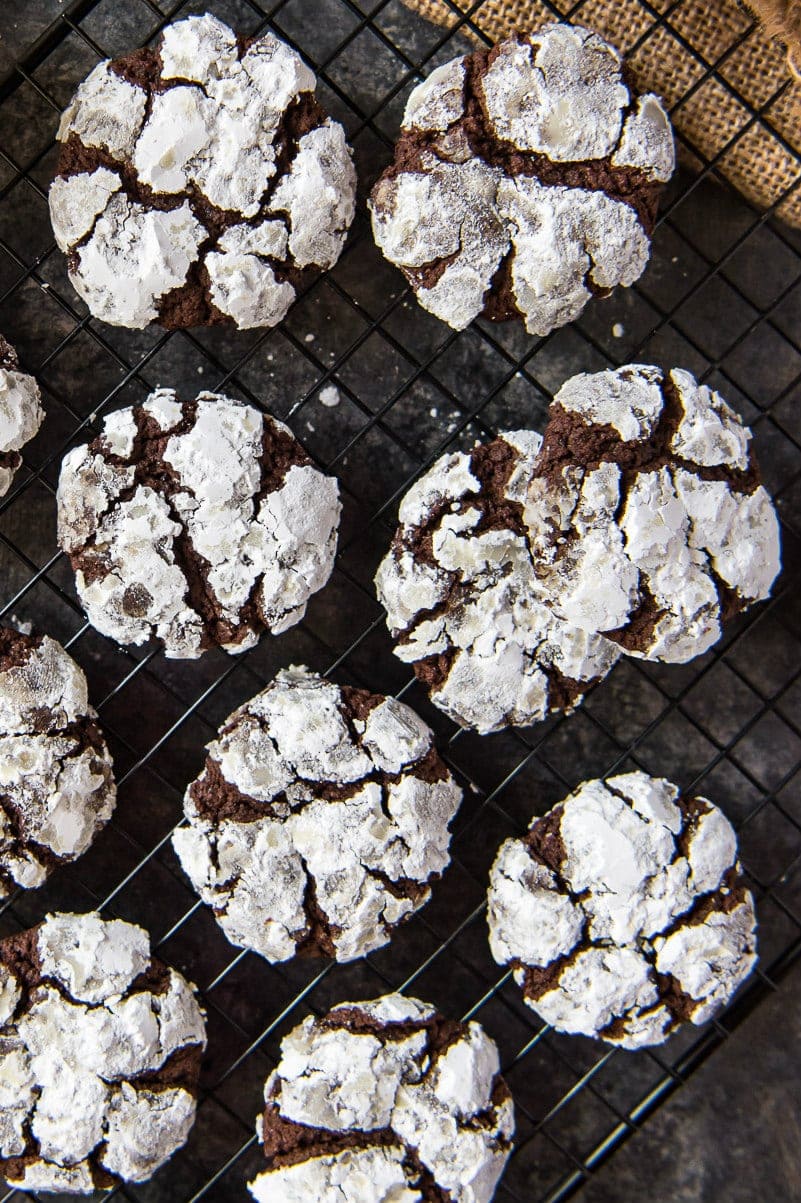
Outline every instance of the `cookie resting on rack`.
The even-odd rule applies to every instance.
[[[295,52],[269,32],[254,38],[238,38],[225,24],[208,14],[188,17],[166,27],[156,45],[95,66],[63,114],[57,136],[63,147],[48,202],[57,245],[67,254],[70,279],[94,316],[112,324],[139,329],[154,321],[169,329],[224,323],[241,328],[273,326],[283,318],[305,282],[337,261],[354,214],[356,178],[342,125],[328,117],[314,98],[315,76]]]
[[[209,748],[204,772],[189,788],[184,801],[187,826],[176,829],[172,842],[183,868],[233,944],[251,949],[275,963],[299,955],[329,956],[345,962],[387,944],[394,929],[428,901],[432,884],[449,864],[450,824],[462,795],[436,750],[431,732],[410,708],[391,698],[332,683],[301,667],[282,670],[267,688],[231,715]]]
[[[9,491],[15,474],[22,462],[20,451],[37,433],[44,418],[39,388],[34,378],[20,370],[16,350],[0,335],[0,498]]]
[[[185,1142],[194,1121],[201,1056],[206,1043],[204,1018],[190,984],[179,974],[151,956],[148,933],[135,925],[90,914],[50,914],[40,926],[0,940],[0,1177],[24,1191],[84,1193],[147,1180]]]
[[[106,415],[98,438],[69,452],[63,461],[58,489],[58,538],[75,571],[77,590],[93,627],[121,644],[142,644],[153,636],[162,642],[169,658],[195,658],[214,645],[235,653],[253,646],[263,632],[281,633],[302,619],[309,598],[326,584],[334,564],[340,509],[337,480],[319,472],[286,426],[256,409],[223,396],[202,392],[195,401],[178,401],[173,390],[158,389],[140,405]]]
[[[523,519],[523,508],[541,437],[529,431],[508,432],[474,450],[443,455],[411,488],[399,505],[400,526],[376,576],[377,594],[386,611],[398,658],[411,664],[417,677],[428,689],[433,702],[460,724],[484,733],[540,721],[550,714],[574,709],[590,686],[605,677],[621,653],[616,645],[562,621],[542,602]]]
[[[588,781],[543,817],[534,819],[525,838],[505,840],[491,869],[488,905],[490,944],[497,963],[510,966],[527,1004],[558,1031],[594,1036],[629,1049],[661,1043],[683,1023],[703,1024],[721,1009],[751,972],[756,961],[756,922],[753,899],[741,876],[734,830],[720,809],[704,797],[686,797],[669,781],[634,772],[604,780]]]
[[[750,445],[751,433],[721,397],[684,370],[631,364],[613,371],[576,375],[556,393],[524,512],[536,568],[554,613],[590,634],[604,634],[630,654],[653,660],[684,662],[708,650],[720,637],[725,621],[768,595],[780,568],[779,524]]]
[[[0,898],[10,895],[17,887],[32,888],[41,885],[56,866],[73,860],[84,853],[114,811],[116,793],[111,757],[87,695],[87,682],[81,669],[58,643],[47,636],[23,634],[0,626]]]
[[[589,299],[638,280],[648,261],[659,195],[674,168],[673,138],[668,118],[657,95],[639,95],[632,89],[620,54],[593,31],[567,24],[550,24],[533,34],[519,31],[489,50],[479,50],[438,67],[410,94],[394,159],[375,185],[370,200],[374,236],[385,257],[404,272],[422,306],[454,328],[462,329],[479,316],[494,320],[521,319],[530,333],[543,335],[577,318]]]
[[[268,1166],[248,1187],[257,1203],[292,1203],[304,1199],[320,1203],[445,1203],[490,1203],[512,1148],[514,1113],[510,1093],[500,1074],[498,1048],[477,1022],[459,1023],[445,1018],[427,1003],[395,994],[365,1002],[339,1004],[321,1018],[309,1017],[282,1040],[280,1061],[265,1084],[265,1109],[257,1129]]]

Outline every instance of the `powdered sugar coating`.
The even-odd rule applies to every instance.
[[[589,633],[605,633],[634,655],[675,662],[686,661],[710,648],[720,636],[723,618],[767,597],[780,567],[778,520],[749,448],[751,434],[721,397],[683,370],[631,365],[616,370],[572,377],[556,395],[537,473],[532,478],[525,516],[531,534],[538,574],[555,613]]]
[[[14,996],[0,1018],[0,1173],[18,1188],[86,1193],[124,1181],[143,1182],[185,1142],[194,1119],[199,1056],[206,1043],[204,1019],[189,983],[176,972],[152,961],[147,933],[122,921],[107,921],[95,914],[50,914],[38,929],[0,942],[0,980],[14,984]]]
[[[60,545],[72,558],[78,590],[91,621],[100,632],[123,643],[141,644],[154,635],[164,643],[168,656],[192,659],[214,644],[235,652],[254,645],[263,629],[278,634],[303,618],[309,597],[326,583],[333,566],[340,509],[337,481],[315,469],[287,427],[253,408],[219,395],[202,393],[195,402],[178,402],[174,390],[160,389],[140,406],[107,415],[100,438],[67,454],[63,463],[58,492]]]
[[[327,118],[313,99],[316,78],[295,52],[269,32],[242,46],[228,26],[209,14],[188,17],[166,28],[156,52],[145,63],[134,56],[96,66],[63,115],[57,136],[65,148],[49,198],[52,223],[60,248],[69,254],[70,279],[93,313],[111,323],[140,329],[153,320],[175,327],[230,319],[241,328],[275,325],[291,306],[304,268],[329,269],[337,260],[354,214],[355,174],[341,125]],[[240,239],[225,236],[245,220],[255,235],[244,259]],[[257,233],[264,224],[283,231],[282,247],[262,245]]]
[[[620,136],[623,111],[631,96],[621,77],[621,58],[617,51],[594,32],[566,24],[550,24],[534,35],[502,41],[480,84],[489,121],[497,136],[522,150],[547,155],[552,161],[577,161],[606,158],[615,150]]]
[[[542,818],[533,820],[527,838],[503,842],[491,871],[488,897],[491,950],[497,962],[511,965],[526,1001],[546,1021],[562,1031],[594,1035],[628,1048],[660,1043],[682,1022],[704,1023],[732,997],[756,964],[754,901],[740,879],[735,832],[721,811],[705,798],[684,798],[670,782],[634,772],[603,781],[588,781]]]
[[[22,461],[19,453],[24,446],[35,437],[44,419],[39,388],[34,378],[20,370],[16,353],[7,341],[0,336],[0,497],[4,496],[11,486],[14,476]]]
[[[431,884],[449,863],[449,826],[462,794],[434,750],[432,733],[411,709],[393,699],[341,688],[300,667],[281,671],[267,688],[231,716],[209,748],[205,771],[187,791],[184,810],[189,825],[175,830],[172,843],[185,871],[232,943],[257,951],[271,961],[283,961],[302,951],[347,961],[387,944],[394,927],[429,900]]]
[[[401,503],[396,537],[375,578],[399,658],[413,665],[419,678],[429,687],[432,701],[458,722],[484,733],[509,725],[528,725],[559,709],[572,709],[579,701],[584,688],[606,675],[620,654],[611,642],[567,625],[543,603],[522,521],[522,504],[540,445],[540,436],[528,431],[508,432],[471,454],[459,452],[443,456],[408,492]]]
[[[514,1125],[512,1101],[500,1075],[497,1046],[477,1023],[453,1024],[416,1000],[393,994],[372,1004],[344,1002],[321,1019],[308,1018],[282,1041],[280,1063],[265,1085],[266,1109],[260,1133],[269,1167],[248,1186],[258,1203],[312,1197],[326,1203],[347,1199],[353,1203],[422,1203],[424,1186],[418,1165],[430,1174],[430,1187],[457,1203],[489,1203],[510,1152]],[[305,1157],[285,1167],[280,1154],[292,1148],[294,1125],[303,1125]],[[358,1147],[349,1150],[346,1142],[354,1133],[365,1134]],[[371,1131],[384,1138],[370,1143]]]
[[[31,888],[40,885],[57,862],[72,861],[84,852],[114,811],[116,795],[111,758],[88,700],[85,675],[59,644],[48,637],[27,637],[8,629],[0,629],[0,897],[5,897],[17,887]]]
[[[453,60],[436,69],[409,97],[395,163],[379,180],[370,199],[374,236],[384,255],[407,275],[422,306],[458,330],[481,314],[495,320],[521,316],[529,332],[542,335],[576,318],[592,295],[635,282],[648,260],[658,184],[670,178],[675,160],[670,124],[657,96],[633,97],[622,77],[620,55],[597,35],[574,25],[553,24],[532,35],[517,32],[492,50]]]

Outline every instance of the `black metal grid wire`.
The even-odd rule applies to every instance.
[[[0,83],[0,326],[42,383],[48,417],[0,511],[0,618],[41,626],[61,639],[84,668],[118,767],[119,803],[115,817],[87,855],[34,892],[19,893],[0,908],[0,931],[18,931],[53,909],[99,909],[147,926],[158,953],[198,982],[209,1015],[209,1040],[197,1122],[187,1145],[149,1184],[112,1191],[120,1200],[238,1200],[261,1163],[252,1124],[282,1035],[309,1011],[398,988],[418,993],[454,1015],[477,1017],[498,1041],[517,1107],[518,1139],[498,1200],[567,1200],[776,986],[801,953],[801,618],[795,606],[801,498],[801,236],[772,218],[782,199],[801,185],[801,172],[768,213],[759,213],[727,188],[718,164],[685,143],[696,170],[679,172],[663,205],[651,266],[638,285],[592,305],[576,324],[545,339],[481,323],[458,335],[424,313],[372,245],[363,208],[340,264],[307,291],[276,332],[123,332],[92,321],[69,284],[47,222],[45,196],[54,165],[56,116],[94,62],[144,43],[175,16],[208,8],[243,32],[273,28],[317,69],[323,102],[347,125],[364,192],[389,158],[404,99],[420,76],[466,47],[482,2],[444,0],[454,17],[450,29],[434,29],[393,0],[221,0],[202,5],[152,0],[75,0],[62,8]],[[394,659],[370,579],[391,535],[397,501],[415,477],[445,450],[520,424],[542,429],[547,402],[567,374],[637,359],[686,366],[723,391],[752,425],[767,484],[780,505],[786,569],[773,599],[737,622],[714,651],[682,669],[625,661],[572,717],[482,739],[461,731],[431,707],[405,667]],[[429,904],[384,950],[350,966],[301,961],[273,967],[230,946],[182,876],[169,844],[183,790],[202,764],[202,748],[224,716],[290,662],[304,662],[339,679],[402,695],[431,722],[466,798],[454,827],[453,862]],[[61,455],[107,411],[143,397],[157,384],[228,391],[287,420],[321,464],[341,479],[345,508],[336,572],[298,627],[238,658],[214,652],[192,665],[167,661],[157,649],[121,650],[96,634],[85,621],[54,533],[54,494]],[[483,916],[487,871],[498,845],[583,779],[636,766],[718,799],[738,826],[746,871],[759,900],[761,967],[717,1022],[676,1036],[663,1048],[630,1055],[544,1028],[489,957]],[[715,63],[698,60],[703,73],[680,105],[712,81],[733,93],[725,63],[755,32],[750,22]],[[662,27],[687,48],[666,2],[653,4],[647,38]],[[770,99],[733,134],[729,148],[756,126],[768,128]],[[340,390],[337,408],[320,407],[319,390],[329,382]],[[7,1],[0,24],[24,13],[22,0]],[[6,1190],[0,1203],[33,1196]],[[581,19],[581,1],[565,15]]]

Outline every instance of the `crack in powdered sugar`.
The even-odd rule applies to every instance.
[[[336,263],[354,214],[355,174],[342,126],[328,117],[314,99],[315,77],[295,52],[271,34],[240,40],[221,22],[209,15],[188,17],[165,28],[158,45],[97,66],[84,81],[62,117],[58,135],[63,147],[48,203],[57,244],[67,254],[70,279],[94,315],[111,323],[140,329],[153,320],[170,329],[225,322],[241,328],[276,325],[310,277]]]
[[[298,955],[330,956],[345,962],[385,945],[396,927],[427,902],[431,887],[449,863],[449,826],[462,795],[435,749],[431,732],[411,710],[396,700],[333,684],[300,667],[280,671],[271,685],[232,715],[209,748],[204,772],[188,789],[185,800],[186,826],[176,830],[172,841],[183,868],[233,944],[255,950],[272,962]]]
[[[479,51],[439,67],[410,95],[393,163],[374,186],[370,202],[375,238],[386,257],[401,269],[413,285],[420,304],[458,330],[480,315],[496,321],[522,317],[529,332],[542,335],[576,318],[592,295],[607,295],[615,285],[634,283],[646,266],[660,188],[673,172],[674,154],[670,124],[657,96],[635,96],[617,52],[597,35],[574,25],[552,24],[531,35],[519,32],[487,51]]]
[[[257,1129],[269,1167],[248,1186],[256,1201],[342,1197],[351,1203],[489,1203],[511,1151],[514,1122],[511,1096],[500,1074],[497,1048],[475,1021],[465,1024],[447,1020],[427,1004],[396,994],[366,1002],[341,1004],[319,1020],[311,1017],[282,1040],[280,1063],[265,1085],[265,1110]]]
[[[190,986],[182,976],[151,957],[147,932],[119,920],[105,921],[97,914],[55,914],[35,928],[0,941],[0,1175],[20,1189],[84,1193],[148,1179],[185,1141],[194,1121],[201,1054],[206,1045],[204,1018]]]
[[[487,905],[491,948],[497,963],[510,965],[527,1003],[558,1030],[596,1036],[631,1049],[663,1042],[683,1021],[702,1025],[724,1006],[751,971],[756,961],[754,902],[740,875],[735,832],[721,811],[705,798],[684,798],[672,783],[635,772],[602,781],[589,781],[542,818],[533,821],[526,837],[504,841],[491,871]]]

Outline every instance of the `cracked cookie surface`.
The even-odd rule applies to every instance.
[[[386,611],[396,656],[413,666],[415,674],[428,689],[433,702],[460,724],[483,733],[536,722],[557,711],[574,709],[589,686],[606,676],[620,654],[616,645],[562,621],[542,602],[523,519],[523,505],[541,441],[539,435],[529,431],[508,432],[469,453],[459,452],[443,456],[406,494],[399,508],[400,526],[376,576],[377,594]]]
[[[540,579],[555,613],[589,633],[603,633],[629,653],[650,659],[684,663],[718,642],[724,621],[768,596],[780,568],[779,525],[771,500],[762,485],[749,431],[721,397],[684,370],[630,365],[615,370],[571,377],[555,395],[524,514]]]
[[[0,497],[4,496],[10,488],[15,474],[22,462],[21,449],[35,437],[44,419],[39,388],[35,378],[19,370],[19,361],[15,349],[0,335]]]
[[[595,33],[569,24],[551,24],[532,34],[519,31],[490,50],[455,59],[432,72],[410,95],[393,163],[379,178],[370,199],[374,236],[383,254],[406,274],[422,306],[458,330],[480,315],[491,320],[523,319],[528,332],[543,335],[575,319],[592,295],[607,295],[617,284],[632,285],[647,265],[659,194],[675,167],[670,123],[658,97],[632,92],[619,53]]]
[[[590,780],[541,818],[534,819],[525,838],[504,841],[491,871],[487,905],[491,950],[498,963],[511,966],[526,1002],[556,1030],[594,1036],[630,1049],[663,1042],[682,1022],[704,1023],[726,1004],[756,963],[756,922],[753,899],[740,874],[735,831],[720,809],[703,797],[684,797],[673,783],[634,771],[605,781]]]
[[[265,1110],[257,1130],[269,1167],[248,1186],[257,1203],[285,1203],[304,1198],[333,1203],[490,1203],[511,1150],[515,1118],[510,1093],[500,1074],[498,1049],[477,1022],[459,1023],[445,1018],[427,1003],[395,994],[365,1002],[340,1004],[321,1018],[309,1017],[282,1040],[280,1062],[265,1084]]]
[[[18,887],[37,888],[57,865],[71,861],[84,853],[114,810],[116,794],[111,757],[89,701],[84,673],[59,644],[47,636],[25,635],[0,626],[0,897],[6,897]]]
[[[23,1190],[87,1193],[149,1178],[185,1141],[194,1121],[201,1054],[206,1044],[204,1018],[188,981],[151,956],[149,938],[143,929],[119,920],[105,921],[98,914],[50,914],[40,926],[0,940],[0,1176]]]
[[[275,963],[299,954],[350,960],[388,943],[394,928],[428,901],[431,886],[449,863],[449,825],[461,800],[461,792],[435,750],[432,733],[413,711],[396,700],[331,683],[301,667],[281,671],[267,688],[230,716],[209,749],[204,773],[189,787],[184,801],[188,826],[176,829],[172,841],[183,868],[233,944],[254,950]]]
[[[302,619],[309,597],[325,585],[334,564],[340,509],[337,480],[318,471],[287,427],[256,409],[223,396],[202,392],[195,401],[178,402],[174,390],[159,389],[138,406],[108,414],[95,441],[70,451],[63,461],[58,490],[58,536],[75,569],[77,589],[91,623],[103,634],[124,644],[141,644],[153,635],[163,643],[168,657],[195,658],[214,645],[236,653],[253,646],[264,631],[279,634]]]
[[[208,13],[167,25],[157,45],[95,66],[63,114],[57,135],[63,147],[48,203],[57,245],[67,254],[70,280],[95,316],[113,324],[139,329],[154,321],[169,329],[223,323],[243,328],[273,326],[284,317],[302,285],[337,261],[354,215],[356,177],[342,126],[327,116],[314,98],[315,76],[292,49],[270,33],[244,40]]]

